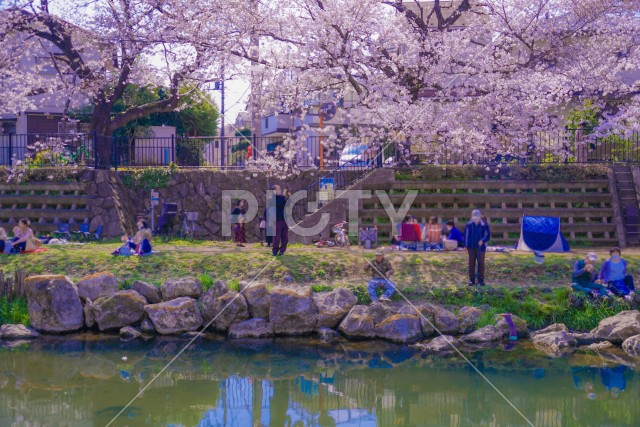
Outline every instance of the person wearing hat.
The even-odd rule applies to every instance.
[[[617,247],[610,249],[610,258],[603,263],[598,278],[602,284],[606,286],[614,295],[624,298],[631,301],[635,295],[635,289],[633,277],[627,273],[627,261],[621,257],[621,249]]]
[[[468,266],[469,286],[475,286],[476,282],[481,286],[485,286],[485,257],[487,244],[490,239],[491,235],[489,226],[487,222],[482,220],[482,215],[480,211],[476,209],[472,211],[471,219],[465,227],[464,234],[464,245],[467,249],[468,253]],[[477,264],[477,276],[476,273],[476,262]]]
[[[590,295],[608,298],[612,293],[608,291],[606,287],[601,282],[597,280],[597,270],[595,267],[595,263],[597,259],[597,255],[593,252],[589,252],[584,259],[576,261],[573,271],[571,288],[575,291],[584,293],[588,296]]]
[[[367,286],[367,290],[372,302],[378,301],[378,298],[376,292],[379,287],[384,287],[384,292],[379,301],[389,301],[395,290],[395,284],[388,279],[394,271],[389,261],[384,258],[384,253],[380,250],[375,251],[375,259],[371,262],[367,262],[365,268],[365,272],[372,271],[372,277]]]

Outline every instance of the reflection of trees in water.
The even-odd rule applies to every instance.
[[[204,343],[195,351],[190,351],[153,384],[124,416],[136,420],[135,425],[153,425],[180,424],[186,426],[334,425],[348,421],[364,424],[416,426],[429,425],[472,426],[525,424],[516,412],[460,359],[435,357],[427,358],[401,347],[378,347],[358,344],[324,350],[295,347],[280,349],[275,342],[252,352],[223,343]],[[180,341],[158,342],[128,353],[128,362],[121,362],[122,349],[110,350],[107,345],[98,350],[81,347],[68,352],[32,351],[16,354],[0,354],[0,426],[6,420],[25,419],[51,424],[92,419],[96,425],[104,424],[160,370]],[[471,359],[537,426],[640,425],[637,404],[639,381],[629,376],[626,381],[626,390],[614,399],[598,381],[597,399],[590,400],[572,386],[572,377],[564,360],[523,361],[523,354],[509,354],[501,365],[498,358],[476,353]],[[545,375],[534,377],[532,371],[543,366]]]

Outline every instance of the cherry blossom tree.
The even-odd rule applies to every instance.
[[[636,1],[586,0],[579,2],[568,0],[400,1],[297,0],[276,2],[279,13],[259,31],[267,47],[260,50],[260,62],[268,85],[262,89],[267,110],[280,107],[284,103],[292,112],[301,107],[306,99],[357,94],[357,106],[343,113],[359,126],[359,134],[367,133],[381,141],[395,140],[426,144],[435,162],[452,158],[473,162],[490,155],[517,155],[541,148],[531,143],[542,134],[555,135],[562,134],[567,111],[587,99],[598,105],[604,113],[595,135],[638,128],[638,81],[640,66],[640,3]],[[563,157],[570,155],[560,137],[544,148],[554,151]]]
[[[105,136],[129,121],[150,113],[175,109],[181,95],[177,88],[184,83],[200,85],[217,76],[223,63],[228,73],[252,80],[252,107],[267,113],[282,111],[303,117],[320,103],[350,99],[349,108],[339,108],[336,126],[325,127],[326,146],[343,144],[351,138],[365,138],[373,144],[405,143],[424,147],[433,162],[454,161],[476,162],[488,156],[533,154],[541,148],[535,142],[540,135],[556,135],[563,132],[567,112],[587,99],[603,112],[594,136],[639,128],[640,107],[638,75],[640,68],[640,0],[414,0],[202,0],[98,0],[88,3],[82,0],[17,0],[0,14],[1,57],[7,45],[35,48],[40,41],[53,44],[63,53],[54,58],[60,77],[55,88],[38,86],[37,78],[20,79],[7,70],[16,69],[9,60],[0,66],[15,84],[16,99],[28,99],[27,95],[51,90],[87,94],[94,105],[92,129]],[[128,83],[170,86],[169,98],[136,107],[115,117],[109,113]],[[293,171],[301,145],[292,137],[283,144],[276,159],[264,157],[263,164],[284,174]],[[564,158],[571,155],[559,137],[546,147]]]
[[[132,121],[157,112],[173,111],[181,105],[180,99],[190,94],[179,89],[188,85],[195,88],[218,76],[216,68],[219,56],[216,44],[200,38],[197,34],[212,21],[202,22],[195,19],[201,11],[199,2],[111,0],[88,2],[81,0],[17,0],[12,7],[0,11],[0,42],[3,46],[1,55],[14,56],[14,63],[3,63],[4,89],[0,104],[4,110],[28,108],[44,96],[64,96],[67,100],[67,107],[79,107],[88,98],[92,105],[91,130],[102,136],[109,136],[117,129]],[[130,83],[145,86],[165,86],[169,88],[168,95],[162,99],[134,106],[115,116],[112,109],[122,97]],[[29,69],[25,69],[24,58],[44,56],[50,56],[47,66],[55,68],[56,79],[41,74],[38,69],[43,65],[29,63]],[[109,164],[111,144],[102,137],[98,152],[101,163]],[[174,14],[171,10],[185,10],[180,15]],[[216,32],[207,30],[209,37]]]

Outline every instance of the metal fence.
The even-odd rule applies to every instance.
[[[95,139],[93,134],[0,134],[0,166],[7,166],[13,164],[20,164],[24,162],[33,167],[49,167],[69,165],[90,166],[95,166]]]
[[[614,135],[595,137],[582,129],[570,129],[556,134],[539,133],[516,142],[496,139],[481,152],[470,153],[463,147],[453,148],[446,139],[421,143],[414,142],[390,143],[363,138],[351,138],[340,140],[318,137],[241,137],[190,137],[182,136],[165,138],[151,137],[112,137],[90,134],[0,134],[0,166],[22,162],[32,167],[75,165],[93,167],[139,167],[175,165],[181,167],[231,169],[244,169],[250,164],[267,167],[270,162],[286,162],[300,169],[312,168],[359,171],[405,163],[440,164],[492,164],[508,162],[533,163],[640,163],[640,133]]]
[[[396,154],[397,160],[410,159],[412,163],[435,164],[470,164],[491,165],[512,162],[536,164],[601,163],[607,164],[620,163],[640,163],[640,132],[613,134],[603,137],[599,137],[582,129],[567,129],[556,133],[540,132],[518,140],[511,140],[496,138],[485,146],[484,150],[477,152],[469,152],[468,148],[449,143],[446,139],[421,143],[407,144],[398,151],[404,149],[404,153]]]

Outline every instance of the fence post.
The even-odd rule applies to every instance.
[[[0,270],[0,297],[1,299],[4,294],[4,274],[2,270]]]
[[[24,278],[25,280],[25,272],[22,270],[16,270],[14,274],[14,287],[15,285],[14,293],[17,298],[25,297],[26,292],[25,291]]]
[[[93,147],[94,165],[94,169],[98,169],[98,161],[97,142],[97,131],[94,130],[92,135],[93,143]]]
[[[171,137],[171,163],[174,163],[175,165],[175,135],[172,134]]]
[[[117,141],[117,137],[115,137],[113,138],[112,149],[112,153],[113,151],[112,158],[112,166],[113,164],[115,170],[117,171],[118,164],[117,163],[117,145],[118,147]]]
[[[13,133],[9,132],[8,137],[8,162],[9,166],[13,166],[13,160],[12,155],[13,157],[12,148],[12,139]]]
[[[254,132],[253,137],[253,141],[252,146],[253,144],[252,151],[252,157],[254,161],[257,157],[256,146],[257,148],[257,137]]]
[[[225,167],[225,141],[224,137],[220,137],[220,167],[223,168]]]

